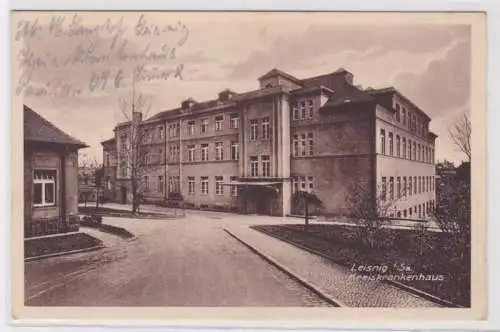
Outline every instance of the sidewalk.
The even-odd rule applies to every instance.
[[[391,307],[395,308],[428,307],[440,307],[436,304],[381,281],[360,280],[352,277],[353,275],[347,268],[337,265],[321,257],[308,252],[244,226],[234,226],[224,229],[231,235],[252,249],[271,262],[311,287],[342,307]]]

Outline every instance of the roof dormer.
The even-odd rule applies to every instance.
[[[181,107],[184,111],[184,109],[188,109],[192,107],[192,106],[196,104],[196,102],[193,98],[189,97],[189,98],[185,100],[181,103]]]
[[[222,102],[230,100],[236,95],[236,93],[228,89],[224,89],[226,90],[221,91],[218,96],[218,100]]]

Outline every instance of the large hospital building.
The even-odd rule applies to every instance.
[[[175,193],[181,193],[187,206],[195,208],[217,208],[249,213],[284,215],[294,213],[293,194],[298,191],[314,192],[324,202],[323,212],[327,214],[349,214],[348,198],[352,190],[364,190],[369,195],[382,195],[381,199],[395,202],[390,214],[394,217],[424,220],[435,204],[435,178],[434,156],[436,135],[429,131],[430,117],[395,88],[363,89],[353,84],[353,74],[341,68],[335,72],[314,77],[300,79],[275,68],[258,79],[260,87],[256,90],[240,93],[225,89],[208,101],[196,101],[191,98],[181,102],[178,108],[163,111],[143,120],[141,113],[135,113],[130,121],[118,124],[111,139],[102,142],[105,172],[105,199],[128,204],[131,200],[130,169],[124,150],[130,145],[130,126],[138,125],[147,134],[143,144],[146,162],[140,173],[143,199],[159,202]]]

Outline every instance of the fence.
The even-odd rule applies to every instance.
[[[61,233],[65,233],[74,231],[78,231],[79,227],[79,220],[78,216],[74,215],[66,215],[62,216],[53,218],[44,218],[33,220],[29,220],[25,222],[24,233],[25,238],[41,236]]]

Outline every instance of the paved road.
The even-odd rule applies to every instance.
[[[64,306],[326,306],[327,304],[316,295],[259,257],[223,231],[223,227],[229,223],[283,222],[278,218],[256,219],[251,217],[217,213],[188,213],[186,218],[175,220],[133,220],[121,218],[108,219],[112,224],[125,226],[139,237],[133,242],[122,241],[101,251],[49,259],[25,264],[25,289],[27,305]]]

